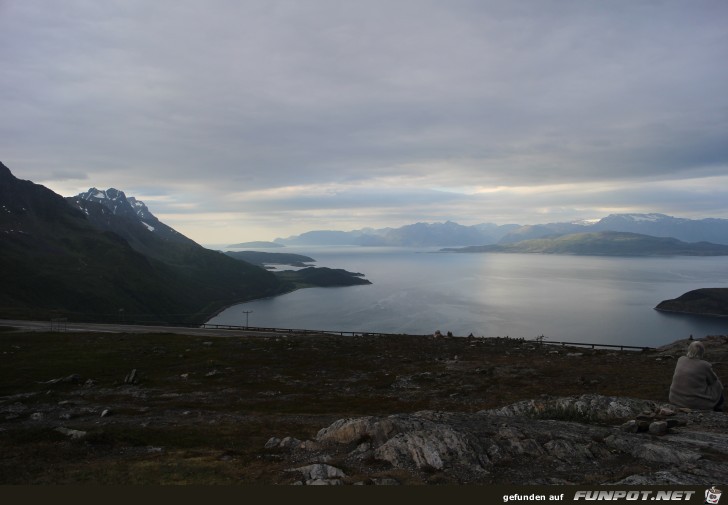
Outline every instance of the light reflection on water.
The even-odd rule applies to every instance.
[[[395,333],[430,334],[437,330],[462,335],[523,337],[531,339],[541,335],[552,341],[563,341],[658,346],[689,335],[728,334],[728,319],[666,314],[652,309],[662,300],[676,297],[692,289],[728,286],[728,259],[723,257],[621,258],[554,255],[494,254],[447,254],[407,249],[338,247],[324,248],[288,248],[284,251],[313,256],[319,265],[364,273],[373,285],[338,288],[309,288],[273,298],[255,301],[228,308],[209,321],[214,324],[244,324],[243,310],[251,310],[250,326]]]

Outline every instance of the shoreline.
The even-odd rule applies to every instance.
[[[218,309],[204,321],[200,324],[204,324],[224,311],[234,306],[255,301],[270,299],[288,294],[300,290],[310,288],[322,288],[335,287],[339,288],[366,285],[366,283],[357,283],[342,285],[332,285],[328,286],[324,285],[297,285],[296,280],[290,281],[285,279],[277,274],[288,271],[284,270],[282,271],[272,272],[282,283],[286,283],[290,285],[290,289],[285,289],[279,292],[265,296],[230,303]],[[351,272],[344,270],[344,272],[352,277],[366,280],[369,285],[373,283],[365,279],[366,274],[355,272]],[[308,268],[313,268],[319,270],[335,270],[328,267],[324,267],[308,266]]]
[[[267,296],[238,301],[224,305],[218,309],[203,322],[199,324],[205,324],[211,319],[217,316],[224,311],[234,306],[255,301],[264,300],[273,298],[287,294],[291,293],[300,289],[306,289],[302,287],[293,287],[293,288],[276,294],[272,294]]]
[[[698,316],[703,317],[728,318],[728,314],[703,313],[699,312],[694,312],[682,310],[675,310],[667,309],[656,307],[654,307],[654,310],[661,312],[674,314],[687,315]]]

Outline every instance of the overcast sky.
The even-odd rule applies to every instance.
[[[680,217],[728,217],[728,4],[725,0],[657,1],[621,0],[350,0],[0,0],[0,158],[17,177],[40,183],[67,197],[92,188],[116,187],[144,201],[161,220],[202,244],[224,244],[249,240],[267,240],[315,229],[348,230],[450,220],[466,225],[484,222],[529,224],[603,217],[613,212],[659,212]]]

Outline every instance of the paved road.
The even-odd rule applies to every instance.
[[[66,322],[53,329],[57,331],[76,332],[138,333],[169,333],[211,337],[273,336],[316,335],[326,334],[333,335],[337,334],[376,335],[387,335],[375,333],[343,332],[334,331],[328,332],[322,331],[275,329],[270,329],[262,332],[260,328],[252,329],[233,329],[169,326],[117,324],[106,324]],[[46,332],[51,331],[51,321],[45,321],[5,320],[0,318],[0,326],[12,326],[24,331],[41,331]],[[622,350],[629,350],[638,351],[651,348],[645,347],[622,345],[544,341],[543,344],[554,345],[567,345],[576,347],[607,348],[618,348]]]
[[[54,331],[79,332],[137,333],[170,333],[214,337],[218,336],[222,337],[258,335],[269,335],[271,334],[246,330],[236,330],[205,328],[197,328],[170,326],[161,326],[153,325],[149,326],[141,325],[107,324],[65,322],[61,323],[54,323]],[[6,320],[0,319],[0,326],[8,326],[15,327],[24,331],[51,331],[51,321]]]

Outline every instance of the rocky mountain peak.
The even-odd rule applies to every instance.
[[[146,205],[142,201],[138,200],[134,197],[128,197],[127,200],[132,207],[136,214],[140,219],[152,219],[156,220],[156,217],[151,213]]]
[[[110,188],[106,190],[102,190],[92,187],[87,192],[78,194],[76,198],[81,200],[92,201],[99,203],[110,210],[116,215],[136,215],[134,208],[127,198],[124,192],[114,188]]]
[[[110,188],[106,190],[100,190],[96,188],[90,188],[87,192],[79,194],[74,199],[78,201],[92,201],[100,204],[117,216],[122,216],[141,221],[149,231],[154,231],[161,224],[144,203],[134,197],[127,197],[124,192],[115,188]]]
[[[87,191],[69,198],[70,203],[84,212],[88,218],[99,228],[117,233],[127,240],[133,247],[147,255],[159,255],[148,236],[153,235],[160,239],[186,245],[197,245],[196,243],[160,221],[141,200],[126,195],[123,191],[113,188],[103,190],[93,187]]]

